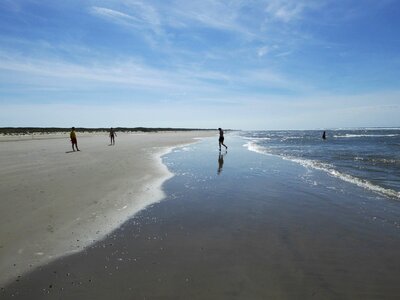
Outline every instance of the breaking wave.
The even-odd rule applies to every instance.
[[[283,159],[291,161],[300,164],[304,167],[322,171],[334,177],[363,188],[380,194],[388,197],[393,198],[400,200],[400,193],[392,189],[385,188],[375,184],[367,180],[356,177],[339,171],[335,169],[333,165],[313,160],[280,155],[269,152],[267,148],[261,146],[254,142],[251,141],[243,145],[251,151],[266,155],[272,155],[281,157]]]
[[[337,138],[353,138],[370,137],[395,137],[400,135],[398,134],[346,134],[344,135],[335,135],[332,137]]]

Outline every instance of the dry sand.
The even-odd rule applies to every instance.
[[[115,146],[109,146],[108,135],[94,135],[78,136],[79,152],[71,152],[71,146],[67,135],[58,138],[0,142],[0,190],[1,194],[0,211],[0,283],[5,283],[30,270],[63,255],[78,251],[104,236],[149,204],[159,201],[164,197],[161,187],[162,183],[172,175],[161,162],[160,156],[174,146],[194,142],[196,137],[213,136],[215,132],[194,131],[192,132],[175,132],[131,134],[118,134]]]

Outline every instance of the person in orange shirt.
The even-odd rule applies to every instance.
[[[77,140],[76,136],[75,127],[72,127],[72,131],[70,133],[70,137],[72,145],[73,152],[74,150],[75,152],[75,146],[77,151],[80,151],[78,147]]]

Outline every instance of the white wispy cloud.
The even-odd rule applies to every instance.
[[[271,3],[267,4],[266,9],[267,12],[275,18],[285,22],[289,22],[293,20],[298,18],[300,16],[304,9],[304,4],[300,2],[282,1],[272,1]]]
[[[212,70],[201,65],[173,64],[167,69],[152,67],[137,59],[130,57],[122,57],[106,60],[93,58],[84,64],[77,64],[54,58],[43,57],[33,58],[2,51],[0,55],[0,76],[7,73],[20,74],[8,78],[9,83],[17,84],[24,83],[30,89],[68,89],[73,90],[80,89],[84,90],[96,87],[107,88],[149,91],[162,94],[197,94],[207,98],[207,94],[222,95],[229,95],[239,88],[243,90],[243,93],[252,94],[251,87],[295,90],[303,89],[303,84],[297,82],[269,69],[253,68],[241,69],[233,73],[228,71]]]
[[[257,51],[258,56],[261,57],[266,56],[264,55],[268,54],[269,50],[270,50],[268,46],[262,46],[264,47],[260,47]]]
[[[306,1],[300,0],[271,0],[266,3],[266,7],[265,9],[267,13],[275,19],[285,22],[289,22],[301,19],[306,11],[318,8],[322,6],[324,1],[316,1],[310,0]]]
[[[240,43],[242,49],[253,43],[258,44],[251,51],[254,56],[263,57],[270,53],[272,48],[266,45],[279,44],[281,53],[290,53],[310,37],[300,31],[298,27],[286,27],[282,28],[274,23],[279,22],[290,23],[296,20],[301,20],[307,11],[319,8],[323,5],[321,1],[289,0],[255,0],[250,2],[239,0],[228,1],[218,0],[189,1],[183,0],[177,0],[166,3],[156,3],[152,1],[130,1],[121,0],[113,2],[107,2],[109,6],[95,6],[90,8],[90,12],[94,15],[108,21],[130,29],[134,29],[133,34],[142,36],[153,49],[157,48],[160,52],[178,53],[184,50],[196,52],[196,49],[181,49],[175,43],[175,30],[179,30],[180,39],[186,39],[212,45],[216,49],[218,45],[211,35],[195,30],[203,28],[228,33]],[[249,18],[249,10],[253,16]],[[233,47],[230,51],[237,51]],[[259,43],[265,45],[260,47]]]
[[[159,34],[163,33],[168,27],[181,29],[190,28],[194,26],[210,28],[217,30],[235,32],[247,38],[255,38],[254,33],[239,22],[240,11],[243,6],[242,1],[232,1],[230,2],[213,0],[195,1],[185,1],[177,0],[166,4],[161,2],[157,7],[150,2],[132,1],[120,1],[119,9],[114,9],[95,6],[89,10],[93,14],[124,26],[132,26],[137,28],[146,27]]]
[[[127,14],[114,10],[102,7],[93,7],[89,10],[93,13],[99,16],[105,17],[111,19],[111,20],[120,21],[127,22],[125,21],[139,22],[139,19],[136,18]]]
[[[150,31],[156,34],[161,34],[160,20],[157,13],[155,9],[148,5],[146,5],[140,2],[134,2],[124,12],[110,8],[94,6],[89,9],[89,12],[96,16],[97,16],[114,23],[132,28],[145,30]]]
[[[173,15],[174,17],[180,19],[181,23],[186,24],[198,23],[203,26],[217,29],[237,32],[243,34],[251,34],[239,21],[240,13],[243,3],[239,1],[231,1],[229,2],[225,1],[205,0],[203,1],[176,1],[174,6],[169,9],[168,13]]]
[[[121,0],[100,2],[98,6],[91,6],[88,11],[95,16],[116,24],[130,28],[148,38],[149,32],[157,36],[158,41],[162,43],[156,50],[164,54],[168,60],[162,68],[151,67],[134,55],[116,58],[109,53],[97,59],[90,59],[88,63],[81,59],[81,63],[71,62],[62,57],[46,58],[49,50],[30,58],[7,53],[7,57],[0,62],[0,68],[23,73],[54,78],[63,77],[79,85],[79,79],[94,82],[103,82],[128,86],[133,88],[152,89],[170,89],[217,90],[221,92],[234,86],[245,89],[251,87],[263,87],[302,92],[313,88],[297,80],[287,77],[271,68],[267,69],[250,63],[224,71],[227,61],[240,58],[244,63],[251,54],[260,60],[265,56],[281,57],[292,53],[293,46],[286,44],[277,45],[269,41],[273,35],[268,31],[265,38],[260,27],[264,20],[260,15],[249,23],[244,20],[243,15],[249,6],[263,14],[274,17],[286,22],[301,18],[306,9],[313,9],[318,6],[315,1],[274,0],[264,1],[229,1],[216,0],[192,1],[175,0],[167,4],[150,1],[132,1]],[[167,28],[177,23],[192,29],[196,25],[237,33],[246,38],[236,44],[240,47],[218,49],[218,44],[210,44],[206,52],[200,54],[197,49],[183,48],[168,41]],[[203,63],[207,58],[221,63],[221,67],[215,68],[210,64]],[[252,44],[246,40],[250,36],[255,37],[257,43]],[[50,44],[41,48],[57,48],[57,45]],[[84,56],[90,55],[90,48]],[[71,47],[80,47],[71,43]],[[31,49],[37,49],[33,44]],[[292,43],[296,39],[290,39]]]
[[[62,86],[69,85],[71,89],[84,86],[89,82],[103,84],[108,84],[112,86],[120,85],[134,89],[168,89],[179,90],[185,87],[183,78],[178,78],[173,74],[164,72],[132,61],[114,62],[110,64],[97,62],[92,65],[80,65],[69,63],[62,61],[53,61],[46,59],[26,59],[19,57],[9,57],[6,60],[4,55],[0,63],[0,70],[9,71],[24,74],[25,79],[42,86]],[[60,77],[67,81],[59,82]],[[18,82],[18,78],[14,80]]]

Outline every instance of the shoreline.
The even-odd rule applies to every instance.
[[[0,231],[3,238],[0,248],[0,283],[4,285],[34,269],[64,256],[81,251],[99,240],[104,238],[128,219],[147,206],[160,201],[166,196],[160,186],[173,175],[162,162],[161,157],[176,147],[196,142],[195,138],[213,135],[213,132],[163,132],[161,133],[145,133],[119,134],[115,146],[110,147],[106,146],[107,136],[93,134],[77,138],[82,152],[64,153],[69,147],[69,139],[55,138],[2,143],[2,148],[0,153],[3,157],[0,188],[6,202],[0,203],[2,224]]]

